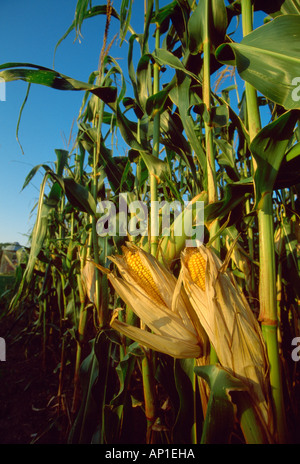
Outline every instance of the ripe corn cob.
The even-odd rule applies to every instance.
[[[202,246],[194,250],[186,248],[182,257],[183,283],[195,312],[215,351],[220,365],[231,372],[234,376],[242,380],[248,388],[254,408],[262,422],[263,429],[267,437],[273,429],[272,407],[269,398],[268,372],[269,366],[260,326],[242,292],[240,292],[230,271],[222,269],[223,264],[209,247]],[[205,264],[203,258],[206,262],[206,268],[209,272],[205,272],[205,294],[200,293],[191,282],[196,282],[201,288]],[[249,425],[246,420],[245,424],[245,432]]]
[[[201,254],[197,248],[187,248],[185,254],[186,265],[190,273],[191,278],[193,282],[197,284],[204,292],[205,289],[205,282],[206,262],[205,258]]]
[[[176,280],[175,276],[152,255],[133,244],[128,243],[122,249],[122,255],[111,256],[110,260],[116,265],[120,275],[110,271],[108,278],[119,296],[140,319],[141,327],[133,326],[119,320],[117,311],[111,321],[111,326],[133,340],[138,341],[141,345],[177,358],[202,358],[206,352],[206,335],[201,327],[194,320],[196,316],[190,305],[181,281]],[[191,310],[194,318],[189,315]]]
[[[123,248],[124,256],[127,264],[129,268],[130,274],[134,277],[136,281],[151,298],[155,301],[160,304],[166,305],[164,301],[161,297],[157,286],[148,268],[143,264],[139,253],[135,251],[131,251],[124,247]]]

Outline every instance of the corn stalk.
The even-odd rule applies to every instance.
[[[264,196],[262,204],[258,211],[259,243],[259,267],[260,265],[259,282],[260,318],[262,326],[262,330],[266,343],[270,365],[270,381],[274,405],[278,435],[278,439],[283,444],[286,440],[286,423],[283,402],[281,371],[279,355],[277,332],[278,322],[276,296],[276,279],[275,275],[276,271],[275,260],[272,191]],[[245,84],[250,143],[261,129],[261,124],[257,97],[257,93],[252,85],[247,82]],[[252,22],[253,13],[251,0],[242,0],[242,14],[243,34],[245,36],[253,30]],[[254,173],[256,169],[256,164],[254,159],[252,159]]]

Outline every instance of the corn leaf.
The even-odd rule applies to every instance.
[[[178,79],[177,85],[170,91],[170,97],[173,103],[178,107],[181,120],[189,142],[196,155],[199,162],[200,167],[204,174],[206,169],[206,156],[195,130],[195,125],[193,120],[189,112],[190,107],[192,106],[191,101],[191,90],[190,92],[191,81],[189,77],[182,78],[179,74]]]
[[[212,221],[218,217],[221,222],[229,215],[231,215],[231,224],[240,220],[242,215],[242,209],[245,201],[253,192],[253,182],[252,178],[248,178],[232,183],[228,183],[224,188],[224,194],[222,200],[209,204],[205,206],[205,223],[209,224]]]
[[[122,179],[124,175],[124,164],[123,160],[119,157],[113,157],[111,151],[104,144],[102,139],[100,143],[100,148],[99,157],[103,166],[103,170],[107,177],[112,189],[116,192],[121,188],[120,184]],[[80,131],[80,137],[82,146],[89,152],[92,157],[93,154],[94,147],[97,142],[97,130],[84,123],[80,123],[79,127]],[[131,192],[134,181],[134,178],[132,172],[127,172],[127,175],[123,185],[124,189]]]
[[[209,34],[211,42],[215,46],[220,44],[224,39],[227,26],[227,14],[225,5],[223,0],[213,0],[210,2],[211,14],[211,20],[209,26]],[[203,34],[203,23],[204,17],[203,12],[205,9],[204,0],[199,0],[198,4],[191,16],[188,23],[189,43],[189,49],[192,54],[197,54],[202,50]]]
[[[75,29],[77,36],[80,34],[81,27],[83,20],[94,17],[98,15],[106,15],[107,7],[106,5],[97,5],[87,10],[87,4],[85,9],[81,8],[81,12],[79,15],[79,6],[77,6],[77,15],[73,22],[64,35],[60,38],[55,47],[54,56],[55,60],[55,54],[58,47],[65,38]],[[112,10],[112,16],[119,19],[119,15],[113,7]]]
[[[93,197],[89,191],[85,186],[79,184],[72,178],[63,178],[63,183],[66,195],[68,199],[73,206],[79,210],[87,213],[93,216],[96,214],[96,203]]]
[[[162,66],[169,66],[174,69],[178,71],[181,71],[189,76],[193,78],[198,82],[201,83],[201,79],[195,74],[187,69],[183,63],[183,62],[178,59],[175,55],[167,50],[163,49],[156,49],[152,56],[155,61]],[[187,61],[188,55],[186,55],[185,60],[186,61]]]
[[[262,199],[264,194],[268,192],[272,192],[280,166],[285,154],[296,123],[299,116],[299,111],[292,110],[285,113],[274,121],[263,128],[253,140],[250,146],[250,149],[257,164],[257,168],[254,177],[256,200],[256,207],[259,207],[259,204]]]
[[[21,63],[7,63],[0,65],[0,77],[4,79],[7,82],[18,80],[22,80],[31,83],[47,86],[55,89],[62,90],[82,91],[84,90],[89,91],[101,99],[106,103],[111,103],[115,101],[117,96],[117,88],[110,86],[106,87],[100,86],[96,86],[82,82],[64,75],[49,68],[27,63]]]
[[[273,17],[275,17],[281,14],[300,14],[300,7],[299,0],[255,0],[255,10],[261,10]]]
[[[227,371],[221,367],[216,365],[211,365],[207,366],[198,366],[194,368],[195,373],[207,381],[210,388],[210,396],[208,402],[206,415],[201,440],[201,444],[228,444],[234,429],[235,415],[234,405],[230,396],[230,392],[235,391],[242,391],[246,389],[243,384],[239,379],[235,378]]]
[[[57,205],[58,198],[62,190],[57,191],[57,187],[59,187],[56,183],[53,185],[47,199],[44,198],[47,181],[51,171],[49,167],[44,177],[40,187],[40,192],[38,206],[37,216],[32,235],[31,245],[28,260],[19,289],[13,298],[10,304],[10,309],[13,309],[17,304],[21,296],[26,290],[31,281],[36,261],[41,250],[48,231],[48,217],[51,209]]]
[[[193,413],[194,406],[195,378],[194,370],[195,364],[195,359],[181,359],[179,360],[175,360],[174,365],[175,383],[179,399],[179,403],[178,412],[175,425],[173,431],[173,437],[174,443],[183,444],[190,444],[195,443],[195,417]]]
[[[116,372],[119,382],[119,389],[106,408],[105,413],[105,433],[110,439],[109,443],[125,442],[129,442],[132,437],[131,429],[132,407],[132,399],[130,393],[130,384],[136,363],[137,357],[139,356],[138,351],[140,351],[140,357],[144,353],[136,342],[135,342],[127,347],[126,355],[122,358],[116,368]]]
[[[37,165],[33,168],[31,170],[26,177],[24,183],[22,187],[22,190],[24,190],[34,177],[35,175],[41,167],[46,171],[51,171],[51,169],[48,165],[42,164],[38,164],[40,165]]]
[[[216,57],[221,63],[226,64],[236,65],[241,78],[248,82],[270,100],[282,106],[286,109],[293,109],[300,108],[300,100],[297,95],[297,88],[293,82],[294,78],[300,76],[300,15],[283,15],[276,18],[270,22],[258,28],[249,34],[239,43],[224,44],[220,45],[216,51]]]
[[[67,165],[68,157],[69,157],[69,153],[67,150],[59,149],[55,149],[56,157],[57,155],[56,168],[56,173],[58,176],[62,176],[64,170]]]
[[[122,2],[120,10],[120,20],[121,40],[121,45],[124,40],[130,24],[132,9],[133,0],[122,0]]]
[[[74,420],[69,434],[68,441],[69,444],[87,444],[91,443],[92,437],[95,431],[99,417],[99,413],[97,412],[98,406],[97,402],[93,394],[93,389],[99,374],[99,366],[95,352],[95,341],[94,339],[89,342],[91,348],[91,352],[83,361],[80,370],[80,377],[83,400],[80,408],[75,419]]]

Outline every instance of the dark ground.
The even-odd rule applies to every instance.
[[[28,444],[32,443],[43,444],[57,444],[65,442],[65,437],[62,437],[59,431],[59,424],[57,410],[57,374],[54,375],[52,366],[44,369],[41,357],[41,350],[36,346],[34,351],[30,346],[24,345],[24,337],[17,337],[23,328],[22,321],[14,325],[14,321],[5,318],[0,321],[0,336],[6,339],[6,362],[0,362],[0,444]]]
[[[16,321],[11,318],[0,318],[0,336],[6,339],[6,362],[0,362],[0,444],[67,444],[67,435],[71,421],[69,412],[72,400],[72,393],[68,395],[68,391],[72,392],[72,371],[65,381],[61,406],[58,411],[58,380],[59,370],[57,366],[57,359],[52,360],[49,355],[47,362],[43,364],[41,338],[27,335],[25,317]],[[296,400],[294,420],[289,425],[289,432],[292,444],[300,444],[300,424],[298,420],[300,408],[300,387],[299,370],[297,369],[298,375],[295,375],[295,396]],[[286,413],[289,418],[292,412],[290,408]],[[3,310],[0,302],[0,317]],[[134,429],[134,423],[129,429]],[[134,436],[138,435],[137,429]]]

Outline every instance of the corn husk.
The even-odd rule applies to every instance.
[[[180,279],[183,283],[191,303],[216,352],[220,364],[236,377],[242,380],[250,393],[255,410],[269,431],[273,428],[273,424],[269,396],[268,372],[269,368],[266,350],[260,327],[243,294],[238,289],[232,274],[222,268],[222,263],[212,251],[204,246],[200,246],[197,250],[206,261],[205,282],[205,288],[201,289],[192,279],[187,264],[187,257],[191,250],[187,250],[183,253]]]
[[[91,302],[95,304],[96,300],[96,289],[95,270],[95,266],[92,261],[87,261],[83,267],[81,273],[81,279],[84,291],[86,295]]]
[[[124,255],[110,257],[111,261],[115,263],[120,273],[120,277],[113,273],[108,274],[108,278],[119,296],[134,312],[151,331],[128,325],[117,318],[116,313],[111,320],[111,326],[128,337],[147,347],[177,358],[201,358],[206,356],[207,336],[197,320],[195,322],[194,312],[188,300],[183,287],[178,287],[176,279],[172,273],[158,262],[154,257],[129,242],[123,250]],[[144,283],[139,278],[128,263],[128,253],[137,254],[144,267],[150,274],[152,280]]]

